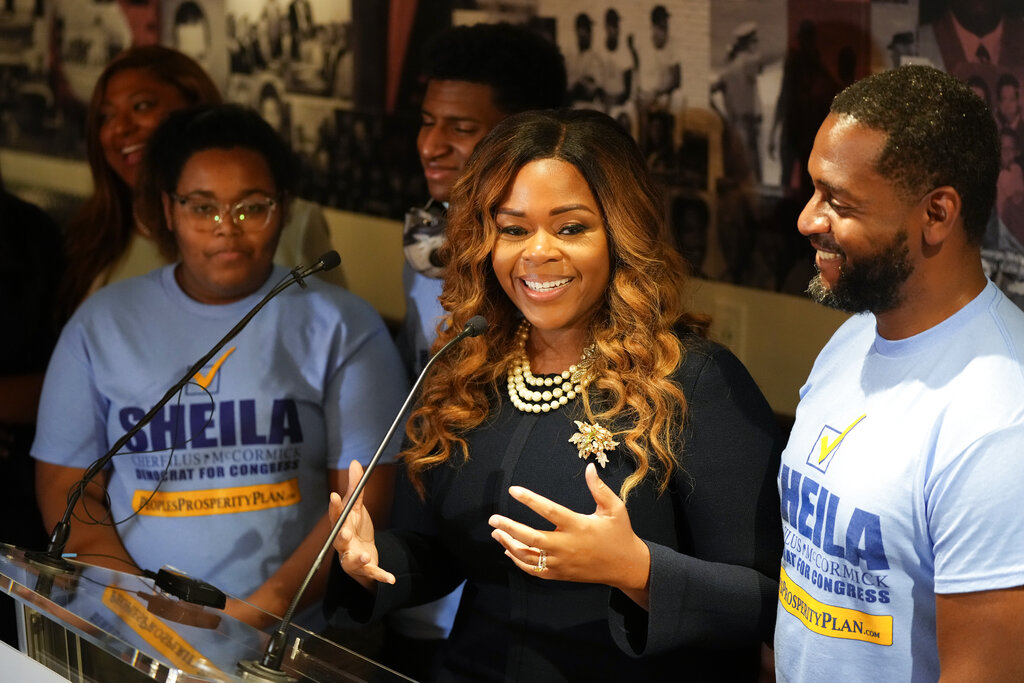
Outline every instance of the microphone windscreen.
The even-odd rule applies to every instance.
[[[477,336],[485,331],[488,324],[485,318],[479,314],[469,319],[463,329],[469,331],[469,336],[473,337]]]
[[[327,271],[336,267],[340,264],[341,260],[340,256],[337,251],[332,250],[325,253],[320,257],[319,262],[323,264],[322,271]]]

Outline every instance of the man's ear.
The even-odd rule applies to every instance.
[[[924,222],[922,233],[925,243],[931,246],[938,246],[945,242],[956,229],[962,230],[962,201],[958,192],[952,186],[941,186],[934,189],[923,198]]]

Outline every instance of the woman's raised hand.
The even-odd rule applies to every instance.
[[[600,479],[592,462],[586,466],[586,482],[596,504],[594,513],[587,515],[580,514],[522,487],[512,486],[509,490],[510,495],[555,525],[554,531],[541,531],[499,515],[492,515],[488,521],[494,529],[491,535],[505,548],[505,554],[523,571],[542,578],[591,583],[602,583],[618,588],[643,607],[647,607],[650,553],[646,544],[633,532],[625,503]]]
[[[393,584],[396,577],[378,567],[378,552],[375,544],[373,523],[360,495],[341,529],[335,538],[333,545],[338,554],[341,565],[344,571],[368,590],[373,590],[377,582]],[[333,491],[330,496],[329,515],[332,526],[336,523],[363,473],[363,469],[357,461],[352,461],[348,471],[347,495],[343,498]]]

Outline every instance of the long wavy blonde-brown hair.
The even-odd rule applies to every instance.
[[[668,243],[658,194],[650,180],[640,150],[624,130],[608,116],[590,110],[527,112],[509,117],[497,125],[476,148],[463,175],[452,189],[444,251],[445,281],[441,302],[449,316],[434,346],[435,350],[455,336],[473,315],[483,315],[489,323],[486,332],[459,344],[438,360],[425,381],[421,401],[406,425],[410,444],[403,454],[412,482],[423,495],[422,473],[459,455],[470,457],[464,435],[485,420],[501,396],[500,387],[516,347],[515,335],[521,315],[499,285],[491,265],[491,252],[498,235],[493,213],[508,194],[520,168],[534,160],[557,159],[575,166],[588,184],[600,210],[608,236],[611,270],[607,295],[590,324],[589,335],[599,352],[593,368],[597,377],[582,401],[589,420],[631,425],[619,435],[633,457],[637,469],[624,481],[620,494],[623,498],[646,477],[653,477],[663,492],[675,468],[687,403],[681,389],[670,377],[680,364],[685,351],[676,332],[681,328],[705,335],[707,318],[687,312],[683,294],[690,267]]]

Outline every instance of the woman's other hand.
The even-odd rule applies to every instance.
[[[396,577],[378,567],[378,553],[374,540],[374,527],[369,513],[363,504],[363,497],[361,494],[353,506],[347,519],[335,539],[333,545],[338,554],[342,569],[365,588],[373,591],[377,582],[393,584]],[[348,485],[344,499],[336,493],[330,493],[329,515],[332,526],[336,523],[363,473],[363,469],[357,461],[352,461],[348,471]]]

